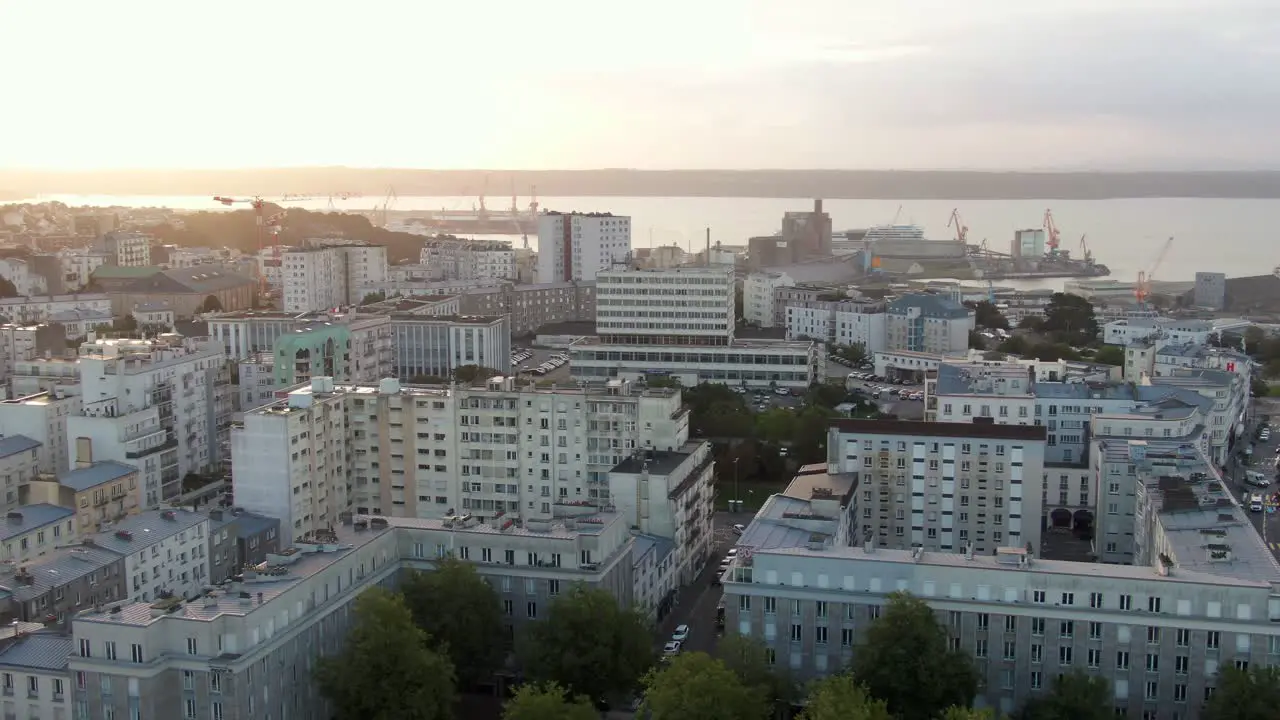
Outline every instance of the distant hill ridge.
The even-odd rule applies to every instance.
[[[72,172],[0,170],[0,187],[17,194],[188,195],[260,195],[357,193],[380,200],[393,187],[399,196],[423,195],[438,196],[474,195],[487,185],[491,197],[503,196],[513,187],[524,198],[535,185],[539,196],[602,197],[651,196],[867,199],[1094,199],[1170,197],[1264,199],[1280,198],[1280,171],[1120,172],[1046,172],[843,170],[438,170],[321,167],[226,170],[140,170]]]

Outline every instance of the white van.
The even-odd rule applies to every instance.
[[[1264,502],[1262,494],[1255,493],[1250,496],[1249,505],[1250,512],[1263,512],[1264,508]]]

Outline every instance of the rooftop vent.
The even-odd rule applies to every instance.
[[[119,530],[115,532],[115,537],[127,541],[132,541],[133,537],[133,532],[126,530]]]

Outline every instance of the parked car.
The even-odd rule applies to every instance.
[[[688,638],[690,631],[690,626],[686,624],[682,624],[677,627],[673,633],[671,640],[678,643],[683,643]]]

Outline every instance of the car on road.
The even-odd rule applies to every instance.
[[[683,643],[689,636],[691,630],[688,624],[681,624],[675,628],[671,638],[672,641],[678,643]]]
[[[732,527],[733,532],[737,535],[742,535],[745,531],[745,526],[742,524],[734,524]]]
[[[1250,512],[1263,512],[1264,508],[1264,504],[1263,495],[1255,493],[1250,496],[1249,505]]]
[[[777,388],[774,390],[774,394],[780,396],[788,396],[790,393],[788,389],[782,388]]]
[[[668,641],[663,648],[663,659],[668,660],[680,653],[682,643],[679,641]]]
[[[1246,484],[1256,487],[1263,488],[1268,488],[1271,483],[1271,479],[1261,473],[1253,471],[1248,471],[1246,474]]]

